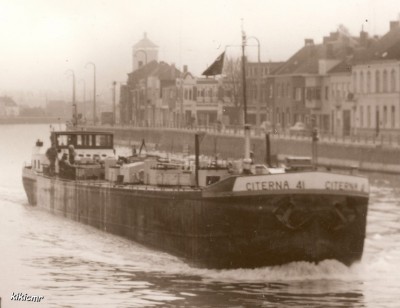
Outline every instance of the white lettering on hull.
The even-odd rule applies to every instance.
[[[303,173],[293,173],[270,175],[266,175],[244,176],[236,178],[233,190],[237,192],[242,191],[275,191],[298,190],[316,190],[333,191],[354,192],[369,193],[369,186],[367,178],[355,176],[320,172],[305,172]]]
[[[281,190],[290,189],[288,181],[258,181],[256,182],[252,182],[246,183],[246,187],[248,191],[261,190]]]

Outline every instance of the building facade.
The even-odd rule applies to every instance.
[[[356,130],[361,133],[380,135],[390,135],[400,131],[400,21],[392,21],[390,24],[390,30],[366,51],[357,55],[355,63],[352,68],[352,87],[357,114]]]
[[[322,43],[316,45],[312,39],[305,39],[304,46],[285,62],[246,62],[246,84],[247,122],[256,127],[267,121],[276,131],[289,131],[292,126],[299,122],[303,123],[309,131],[316,126],[321,133],[345,136],[364,134],[392,134],[400,131],[400,25],[397,21],[390,23],[390,31],[381,37],[369,37],[365,31],[361,31],[358,37],[351,36],[343,26],[322,39]],[[243,125],[244,106],[240,59],[225,61],[223,76],[211,78],[200,78],[189,73],[186,66],[180,71],[173,65],[158,61],[158,47],[144,35],[143,39],[134,46],[133,57],[133,71],[129,73],[126,85],[121,85],[120,108],[120,117],[123,124],[184,127],[207,126],[216,124],[231,125]]]

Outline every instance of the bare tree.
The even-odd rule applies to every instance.
[[[233,105],[235,111],[231,115],[233,124],[237,124],[241,123],[242,105],[243,105],[242,98],[242,85],[241,62],[241,58],[237,57],[232,57],[230,58],[226,57],[225,60],[223,72],[223,83],[224,91],[229,98]]]

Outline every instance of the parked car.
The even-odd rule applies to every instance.
[[[289,131],[291,135],[297,135],[306,136],[310,135],[310,130],[308,129],[304,123],[300,122],[296,122],[293,126],[289,128]]]
[[[271,133],[272,131],[272,125],[270,121],[263,121],[261,125],[260,126],[261,131],[265,133]]]

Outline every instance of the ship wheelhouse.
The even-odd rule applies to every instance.
[[[72,145],[74,148],[76,155],[76,160],[95,159],[101,160],[107,157],[114,157],[114,151],[113,134],[106,132],[75,131],[60,131],[58,132],[52,132],[51,138],[59,152],[68,154],[68,148]]]
[[[81,149],[113,149],[113,134],[105,132],[93,132],[81,131],[75,132],[53,132],[51,138],[55,141],[57,149],[68,149],[68,145],[73,145],[76,150]]]

